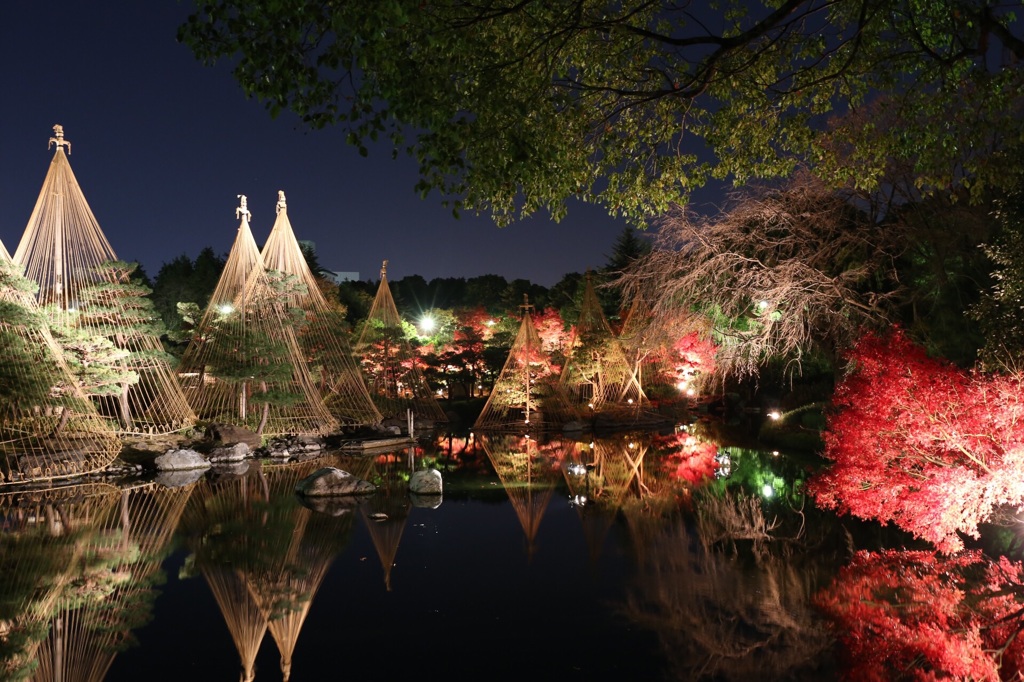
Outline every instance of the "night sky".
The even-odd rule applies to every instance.
[[[23,233],[54,152],[46,149],[54,124],[61,124],[72,147],[69,162],[101,227],[121,260],[138,261],[154,277],[162,264],[182,254],[194,257],[204,246],[226,255],[237,231],[236,194],[247,194],[254,236],[261,247],[273,224],[278,189],[286,191],[289,215],[298,239],[314,241],[321,265],[332,270],[358,272],[361,279],[377,279],[382,259],[388,259],[389,280],[417,273],[427,279],[495,274],[550,286],[565,274],[603,266],[623,225],[596,207],[573,203],[565,220],[555,223],[542,214],[500,229],[486,216],[464,215],[456,221],[434,193],[424,201],[413,191],[417,168],[410,158],[391,159],[389,148],[375,148],[366,159],[345,142],[341,129],[309,132],[290,113],[273,120],[260,103],[246,99],[225,62],[206,68],[175,38],[177,28],[188,15],[192,3],[175,0],[130,0],[74,1],[4,0],[0,24],[0,60],[9,74],[4,84],[0,117],[0,240],[13,255]]]

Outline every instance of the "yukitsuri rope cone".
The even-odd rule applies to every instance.
[[[550,443],[544,446],[531,436],[506,433],[479,434],[481,444],[512,503],[525,534],[527,556],[529,560],[535,555],[537,534],[548,505],[558,487],[559,474],[555,467],[555,453],[562,451],[558,443]]]
[[[206,477],[199,481],[182,517],[180,533],[189,549],[194,553],[194,567],[203,575],[215,599],[239,655],[241,668],[240,682],[250,682],[255,679],[255,660],[268,629],[268,616],[252,594],[245,574],[253,563],[260,560],[264,534],[253,528],[255,518],[258,526],[270,490],[258,462],[241,475],[213,479]]]
[[[418,357],[404,337],[399,314],[387,280],[385,259],[382,265],[378,290],[355,347],[356,356],[360,359],[362,369],[370,395],[383,417],[404,419],[408,409],[418,418],[435,422],[447,422],[447,417],[434,396],[420,370]]]
[[[35,285],[20,275],[4,247],[0,243],[0,483],[77,475],[103,469],[115,459],[121,448],[120,440],[107,421],[100,418],[95,407],[81,390],[66,363],[62,351],[48,330],[47,320],[37,307],[34,295]]]
[[[520,306],[523,316],[519,331],[500,374],[484,407],[474,425],[474,429],[487,430],[546,430],[557,429],[580,417],[559,384],[532,320],[532,306],[524,294],[524,303]]]
[[[586,413],[610,413],[621,418],[638,415],[646,398],[618,339],[611,330],[596,294],[588,271],[579,318],[569,344],[568,359],[562,371],[559,382],[566,394],[577,408]]]
[[[261,539],[261,548],[255,555],[260,559],[240,567],[246,579],[251,594],[268,619],[268,629],[279,650],[282,676],[285,682],[290,680],[295,647],[310,608],[318,590],[334,560],[350,542],[355,521],[355,513],[330,514],[314,511],[300,503],[294,492],[296,483],[325,465],[322,457],[296,462],[260,464],[269,494],[264,505],[261,501],[246,505],[235,513],[236,520],[247,524],[243,531]],[[348,510],[353,512],[359,501],[334,499],[333,503],[350,506]],[[343,469],[362,478],[368,477],[346,464]]]
[[[96,403],[101,415],[115,423],[114,429],[123,434],[150,434],[169,433],[192,426],[196,419],[181,390],[153,323],[159,319],[146,298],[150,290],[129,280],[136,266],[120,262],[93,214],[72,171],[64,150],[70,153],[70,142],[64,139],[62,126],[56,125],[49,145],[57,147],[35,206],[13,259],[24,270],[24,275],[39,285],[37,301],[49,314],[53,323],[70,337],[107,339],[104,363],[110,373],[101,386],[85,386],[87,395]]]
[[[0,636],[0,680],[37,679],[39,650],[51,629],[51,624],[68,592],[83,586],[78,580],[82,566],[89,563],[89,540],[95,538],[104,518],[119,506],[120,495],[116,487],[108,484],[90,483],[0,495],[0,515],[4,520],[4,531],[0,536]]]
[[[392,591],[391,574],[401,539],[408,520],[412,504],[408,488],[408,479],[413,469],[411,454],[407,456],[400,452],[377,456],[366,480],[379,481],[376,494],[365,504],[359,507],[384,572],[385,587],[388,592]]]
[[[73,564],[75,571],[52,612],[48,637],[41,643],[36,654],[37,672],[33,679],[38,682],[75,680],[102,682],[118,652],[131,640],[132,632],[150,620],[158,586],[164,580],[160,565],[169,553],[171,539],[195,484],[171,488],[151,482],[113,492],[117,504],[105,509],[92,533],[82,538],[83,552],[81,560]]]
[[[336,429],[337,423],[326,407],[309,372],[295,336],[296,317],[289,305],[289,291],[295,280],[267,272],[249,226],[250,215],[245,195],[239,195],[240,205],[235,212],[241,223],[223,272],[179,366],[179,376],[189,402],[201,420],[245,426],[261,435],[300,434],[324,434]]]
[[[284,191],[279,191],[276,221],[262,251],[262,258],[267,269],[293,276],[305,286],[305,291],[297,291],[291,298],[290,305],[303,311],[305,319],[297,334],[299,345],[304,353],[309,370],[329,410],[342,426],[370,425],[379,423],[383,418],[372,400],[345,337],[344,315],[329,304],[320,288],[320,280],[311,272],[296,238],[288,216]]]

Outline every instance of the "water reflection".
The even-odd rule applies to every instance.
[[[558,470],[564,445],[559,439],[540,441],[530,436],[501,433],[490,434],[482,433],[479,437],[479,441],[502,484],[524,530],[527,556],[532,556],[536,550],[537,535],[546,510],[555,492],[559,476]]]
[[[105,485],[83,485],[0,497],[3,531],[0,537],[0,667],[5,679],[64,680],[103,680],[116,654],[132,641],[132,631],[149,621],[156,586],[164,580],[160,567],[192,487],[167,488],[150,483],[120,489]]]
[[[322,679],[337,674],[334,644],[343,639],[359,654],[345,660],[353,676],[380,674],[379,661],[388,659],[390,677],[421,671],[422,657],[436,653],[442,632],[450,676],[494,673],[493,641],[517,641],[527,624],[538,641],[558,641],[563,650],[601,652],[547,664],[549,676],[705,680],[827,680],[858,672],[869,655],[956,675],[903,646],[898,635],[930,622],[904,603],[950,608],[939,614],[965,634],[929,640],[936,658],[969,649],[979,667],[986,652],[1006,642],[1003,673],[1024,648],[1009,636],[1021,627],[1021,566],[979,559],[959,564],[895,554],[852,554],[851,547],[879,550],[890,539],[876,528],[864,533],[806,505],[801,490],[807,463],[780,453],[720,445],[692,427],[668,433],[621,433],[599,438],[529,437],[506,434],[446,438],[431,446],[372,455],[328,455],[302,462],[253,461],[170,487],[154,482],[125,487],[97,484],[0,495],[0,679],[159,679],[158,668],[187,646],[198,597],[223,618],[216,656],[245,680],[264,679]],[[359,499],[299,500],[294,484],[321,466],[336,466],[378,485],[377,493]],[[411,473],[429,465],[445,474],[445,501],[435,508],[418,508],[407,487]],[[119,654],[144,626],[163,635],[143,640],[145,656],[130,658],[137,670],[121,671],[130,654]],[[525,660],[503,663],[510,679],[538,672]],[[861,613],[869,585],[874,603],[905,596],[891,608]],[[833,653],[837,640],[855,654],[840,668]],[[164,566],[178,581],[168,581],[166,595],[156,600]],[[564,628],[565,604],[572,604],[573,628]],[[177,598],[190,585],[199,585],[199,596]],[[964,649],[970,631],[985,645]],[[396,657],[393,648],[400,640],[404,656]],[[404,571],[392,573],[400,555]]]
[[[256,657],[268,629],[279,651],[282,676],[290,679],[293,651],[310,606],[334,557],[349,543],[355,509],[340,507],[318,511],[302,506],[294,494],[295,484],[323,465],[318,459],[278,464],[256,462],[242,473],[217,474],[200,482],[183,518],[182,533],[192,553],[186,564],[203,575],[217,602],[238,652],[244,681],[254,680]],[[350,459],[347,469],[356,476],[366,477],[370,460]]]

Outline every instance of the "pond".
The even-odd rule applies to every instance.
[[[386,680],[428,675],[448,679],[837,680],[842,667],[830,626],[815,603],[850,557],[850,547],[876,547],[887,541],[880,529],[818,512],[799,493],[810,464],[794,454],[728,446],[681,426],[669,434],[627,433],[587,439],[486,436],[440,437],[414,448],[368,454],[331,453],[302,461],[248,461],[234,469],[214,469],[197,479],[86,484],[0,495],[0,676],[94,680]],[[372,496],[305,505],[293,492],[296,482],[322,466],[339,467],[379,486]],[[406,492],[411,470],[436,467],[444,476],[444,498],[419,498]]]

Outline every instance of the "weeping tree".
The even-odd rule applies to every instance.
[[[808,356],[819,354],[831,361],[856,338],[862,326],[881,325],[894,317],[899,287],[894,257],[905,246],[891,225],[885,225],[875,213],[857,206],[853,196],[833,191],[807,174],[782,189],[737,195],[731,208],[716,217],[701,217],[681,208],[662,219],[654,251],[628,267],[620,280],[628,299],[642,299],[648,307],[648,327],[658,327],[694,313],[708,317],[712,335],[719,346],[717,362],[720,376],[750,377],[772,358],[786,358],[794,371]]]
[[[880,330],[892,323],[902,323],[914,339],[935,353],[966,366],[973,362],[981,336],[967,314],[987,282],[992,265],[980,246],[998,232],[990,216],[991,198],[971,204],[963,191],[921,192],[907,168],[893,163],[887,172],[886,191],[836,190],[807,171],[777,187],[751,187],[733,195],[731,205],[715,216],[698,216],[681,208],[662,219],[655,251],[637,261],[620,279],[629,297],[651,307],[649,316],[657,325],[695,312],[709,319],[718,350],[718,371],[725,376],[754,376],[772,362],[791,375],[813,361],[839,371],[842,356],[865,330]]]

